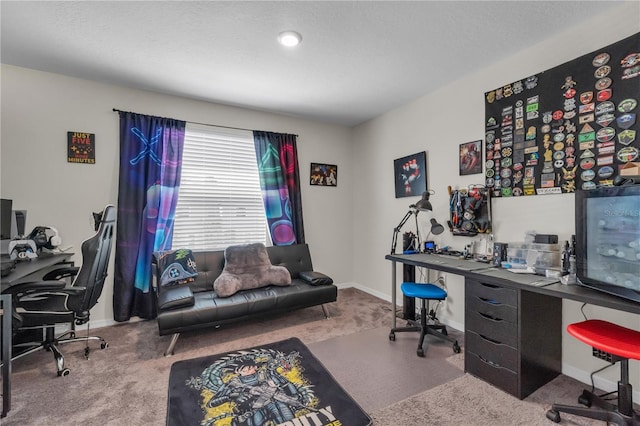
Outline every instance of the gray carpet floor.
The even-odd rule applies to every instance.
[[[43,425],[165,425],[169,371],[173,362],[264,344],[296,336],[308,346],[343,387],[372,417],[375,425],[552,425],[543,415],[553,401],[573,403],[584,385],[562,375],[523,401],[517,399],[463,372],[462,354],[454,355],[450,344],[429,337],[424,359],[416,357],[417,333],[398,334],[395,342],[388,341],[388,332],[391,322],[391,304],[352,288],[339,291],[338,302],[329,305],[330,319],[325,319],[319,306],[256,321],[234,324],[214,330],[183,334],[179,339],[175,357],[162,357],[171,336],[159,336],[155,321],[122,324],[92,331],[108,339],[109,347],[102,351],[94,345],[89,360],[84,359],[84,344],[62,345],[66,366],[72,370],[68,377],[57,377],[52,355],[44,351],[19,360],[13,364],[12,385],[12,409],[2,422],[2,426]],[[563,424],[576,425],[604,424],[601,422],[575,421],[563,415]]]
[[[440,341],[435,337],[428,336],[425,342],[426,356],[422,358],[416,355],[418,333],[398,333],[394,342],[388,341],[389,327],[382,327],[310,344],[309,348],[366,412],[370,413],[406,398],[464,375],[463,367],[458,367],[451,363],[446,362],[446,358],[454,354],[451,343]]]

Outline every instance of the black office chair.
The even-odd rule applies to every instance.
[[[88,340],[98,340],[102,350],[109,346],[102,337],[87,335],[82,337],[76,336],[76,325],[82,325],[89,322],[90,310],[97,302],[101,294],[107,273],[115,225],[116,211],[114,206],[108,204],[102,213],[96,234],[81,244],[82,265],[78,267],[59,268],[47,274],[42,281],[21,283],[10,287],[4,292],[12,295],[15,323],[19,324],[14,337],[26,334],[31,338],[34,329],[42,341],[28,342],[19,342],[14,339],[14,350],[16,354],[12,359],[17,359],[43,349],[51,351],[55,357],[58,376],[66,376],[71,371],[64,366],[64,358],[57,346],[71,342],[86,342],[85,357],[88,358],[90,350],[88,344]],[[70,329],[60,335],[55,335],[55,324],[70,324]],[[69,286],[65,279],[69,277],[74,277]]]

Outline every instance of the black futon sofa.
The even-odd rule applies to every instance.
[[[257,317],[262,315],[321,305],[325,316],[330,317],[324,304],[337,301],[337,288],[329,277],[313,270],[308,244],[296,244],[298,245],[266,247],[271,264],[287,267],[292,279],[291,286],[270,286],[240,291],[228,297],[219,297],[214,290],[214,281],[222,273],[225,261],[224,250],[216,251],[193,251],[193,257],[197,266],[198,275],[193,282],[177,286],[163,287],[158,285],[161,272],[158,267],[158,259],[162,253],[156,251],[153,262],[154,272],[153,287],[155,291],[157,304],[157,322],[160,336],[174,334],[164,356],[172,355],[180,333],[194,330],[215,328],[221,325]]]

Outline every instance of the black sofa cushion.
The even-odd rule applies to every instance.
[[[190,288],[184,285],[180,285],[169,288],[164,288],[158,296],[158,310],[168,310],[193,306],[195,302],[194,296]]]
[[[325,274],[319,272],[311,271],[304,271],[299,274],[299,278],[313,285],[326,285],[333,284],[333,280]]]

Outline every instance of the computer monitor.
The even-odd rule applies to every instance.
[[[579,284],[600,291],[638,302],[640,303],[640,185],[609,187],[576,191],[575,197],[576,239],[576,271]]]
[[[12,239],[12,223],[13,211],[12,209],[13,205],[13,201],[10,199],[0,199],[0,239]]]
[[[8,251],[9,243],[14,239],[25,237],[26,231],[27,210],[12,210],[13,204],[12,199],[1,199],[0,209],[1,221],[0,254],[5,255],[9,254]]]

